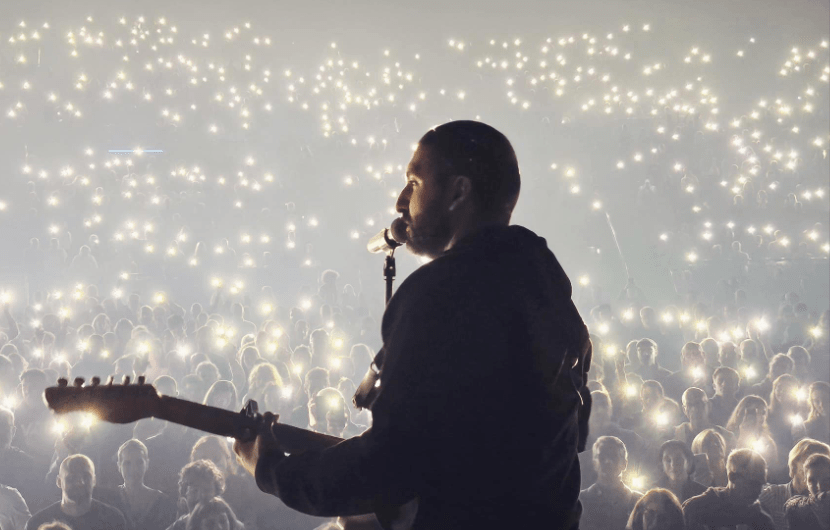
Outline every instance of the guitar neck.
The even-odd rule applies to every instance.
[[[309,450],[322,450],[333,446],[343,441],[341,438],[288,425],[275,422],[271,426],[271,431],[276,439],[285,449],[289,454],[300,453]]]
[[[253,419],[243,414],[163,395],[153,415],[157,418],[219,436],[234,438],[243,441],[250,441],[258,434],[267,434],[269,431],[286,451],[291,454],[300,453],[310,450],[321,450],[335,445],[344,439],[275,422],[268,425],[260,419]]]

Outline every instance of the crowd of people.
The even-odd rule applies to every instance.
[[[0,220],[9,263],[0,282],[0,530],[243,530],[337,528],[350,523],[298,514],[260,490],[238,466],[229,440],[151,417],[126,426],[105,423],[87,412],[55,417],[44,404],[43,391],[60,379],[145,377],[159,393],[237,412],[251,399],[285,423],[346,439],[371,428],[372,414],[353,405],[352,397],[378,351],[383,303],[378,262],[376,296],[354,272],[359,268],[342,247],[382,227],[390,212],[369,204],[396,192],[386,150],[411,153],[406,134],[369,137],[369,154],[349,161],[366,167],[368,179],[345,175],[337,186],[363,188],[354,210],[374,212],[360,229],[342,213],[313,202],[302,161],[286,161],[282,173],[264,171],[260,157],[248,156],[237,166],[207,152],[202,163],[174,163],[139,150],[100,157],[67,141],[51,143],[15,168],[0,192]],[[709,76],[654,80],[669,63],[630,68],[651,28],[625,26],[619,36],[596,34],[546,40],[532,60],[519,41],[483,43],[494,53],[471,64],[484,84],[519,68],[507,82],[509,111],[531,112],[553,96],[561,98],[561,122],[571,135],[591,137],[589,170],[570,162],[544,162],[562,180],[537,192],[551,194],[563,215],[584,221],[586,233],[602,231],[611,210],[625,245],[648,239],[637,253],[669,270],[670,291],[655,291],[645,280],[630,278],[621,291],[592,274],[579,276],[574,300],[591,332],[593,350],[588,450],[581,454],[583,530],[830,529],[830,319],[828,283],[828,40],[791,50],[770,89],[775,94],[756,103],[719,101]],[[404,66],[378,68],[380,90],[361,84],[362,63],[334,59],[308,74],[264,69],[246,52],[273,44],[245,23],[222,34],[228,65],[211,61],[216,39],[194,34],[190,51],[170,56],[180,30],[164,19],[119,20],[99,34],[91,17],[81,27],[58,35],[49,24],[13,27],[0,60],[0,105],[8,103],[4,135],[73,127],[99,142],[109,131],[82,123],[88,113],[110,113],[133,129],[218,150],[215,135],[246,142],[269,127],[267,115],[322,108],[320,143],[302,148],[300,157],[367,144],[349,135],[409,98],[403,109],[414,114],[446,94],[435,84],[427,98]],[[705,70],[712,56],[695,46],[679,66]],[[277,104],[271,78],[286,78],[286,97]],[[448,108],[474,95],[460,92],[440,104]],[[372,115],[343,118],[347,104]],[[472,44],[453,40],[452,53],[464,53]],[[125,75],[132,55],[142,68]],[[285,244],[276,241],[280,224],[286,225]],[[81,72],[72,60],[89,56]],[[593,135],[601,127],[615,135]]]

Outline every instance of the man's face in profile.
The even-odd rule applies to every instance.
[[[435,259],[442,254],[452,237],[451,222],[448,210],[449,205],[445,196],[446,187],[441,179],[448,178],[439,173],[439,161],[430,148],[418,146],[407,168],[406,183],[397,200],[396,211],[400,213],[405,222],[408,239],[405,247],[414,254]]]

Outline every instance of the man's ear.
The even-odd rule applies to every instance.
[[[62,490],[63,489],[62,487],[60,474],[58,472],[58,475],[56,475],[56,484],[58,488]]]
[[[472,196],[472,183],[470,178],[464,175],[454,176],[452,184],[450,184],[452,201],[449,207],[449,211],[453,211],[459,206],[466,201],[471,200]]]

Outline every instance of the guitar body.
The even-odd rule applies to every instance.
[[[127,424],[146,418],[157,418],[220,436],[232,438],[242,441],[252,441],[259,435],[272,437],[290,454],[298,454],[308,450],[322,450],[342,442],[341,438],[278,423],[278,416],[269,413],[259,414],[256,402],[250,400],[241,412],[237,413],[168,396],[160,396],[153,386],[145,383],[143,376],[138,378],[138,384],[130,385],[130,378],[125,376],[123,384],[115,385],[111,377],[107,384],[101,384],[100,379],[94,378],[86,387],[82,378],[76,378],[72,387],[66,379],[59,379],[58,386],[46,388],[44,398],[50,409],[59,414],[78,412],[90,413],[102,421],[119,424]],[[409,530],[414,522],[418,507],[418,498],[402,506],[383,510],[375,515],[371,514],[338,518],[338,522],[347,530]]]

